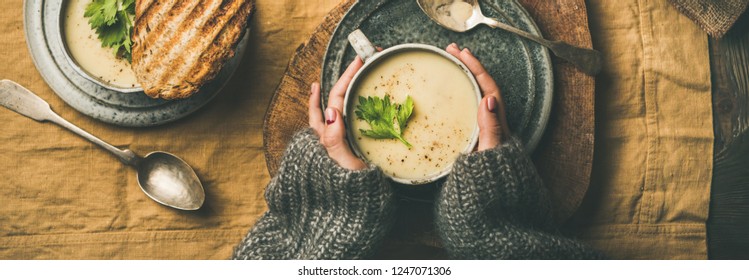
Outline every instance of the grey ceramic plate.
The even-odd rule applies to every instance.
[[[82,113],[102,121],[117,125],[133,127],[142,127],[158,125],[177,120],[190,114],[206,104],[216,95],[232,76],[239,64],[249,36],[245,35],[238,45],[235,57],[228,62],[213,81],[205,85],[201,91],[186,99],[173,101],[153,99],[141,92],[131,93],[123,93],[107,89],[98,85],[78,74],[67,59],[60,30],[59,16],[64,0],[25,0],[24,5],[24,20],[27,43],[35,64],[44,79],[57,95],[69,105]]]
[[[529,43],[509,33],[482,25],[471,31],[464,33],[456,33],[443,28],[434,23],[421,11],[415,0],[368,0],[355,3],[340,22],[331,39],[324,60],[321,80],[325,99],[328,91],[335,83],[347,65],[355,56],[355,52],[348,44],[347,35],[357,28],[361,29],[374,44],[384,48],[405,43],[421,43],[443,48],[452,42],[456,42],[462,47],[468,47],[481,61],[500,86],[506,103],[511,130],[523,140],[529,153],[533,151],[542,137],[551,109],[553,90],[552,64],[547,50],[536,43]],[[540,34],[538,28],[525,9],[514,0],[481,0],[481,6],[484,14],[534,34]]]

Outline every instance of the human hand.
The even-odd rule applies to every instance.
[[[493,148],[501,144],[504,138],[510,136],[509,127],[507,123],[505,107],[500,90],[495,81],[469,49],[465,48],[461,50],[457,44],[453,43],[446,48],[446,51],[464,63],[469,69],[475,77],[483,96],[478,109],[478,122],[479,130],[478,151],[481,151]]]
[[[331,90],[328,97],[328,105],[325,111],[324,118],[321,106],[321,91],[319,83],[313,83],[311,89],[311,94],[309,100],[309,124],[320,138],[320,141],[327,151],[330,157],[343,168],[351,170],[361,170],[367,168],[367,165],[359,158],[354,155],[349,146],[346,137],[345,126],[341,112],[344,107],[344,100],[345,94],[355,74],[363,65],[362,61],[358,56],[348,67]]]

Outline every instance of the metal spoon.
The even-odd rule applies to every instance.
[[[195,172],[188,164],[181,159],[171,154],[164,152],[153,152],[144,157],[140,157],[130,150],[121,150],[88,133],[67,121],[52,111],[49,104],[27,89],[12,81],[6,80],[0,80],[0,105],[39,122],[50,121],[63,127],[98,145],[113,154],[124,163],[136,169],[138,182],[144,193],[152,199],[161,204],[181,210],[197,210],[203,205],[205,197],[204,189]]]
[[[495,28],[499,28],[526,38],[536,42],[548,48],[557,56],[573,64],[587,74],[591,75],[595,75],[600,72],[602,66],[600,53],[596,50],[577,47],[561,41],[550,41],[501,22],[495,19],[484,16],[479,5],[478,0],[417,0],[418,5],[431,19],[440,25],[450,30],[457,32],[464,32],[472,29],[482,23]]]

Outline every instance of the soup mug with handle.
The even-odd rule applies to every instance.
[[[482,98],[480,89],[474,77],[468,68],[459,60],[442,49],[430,45],[410,43],[397,45],[378,52],[375,47],[361,31],[357,29],[348,36],[348,40],[357,54],[363,61],[364,65],[353,78],[345,96],[343,114],[347,129],[347,136],[352,149],[356,155],[368,161],[370,160],[362,153],[355,140],[357,136],[355,129],[352,128],[352,124],[356,117],[351,108],[356,102],[357,97],[353,91],[357,88],[357,84],[362,81],[377,64],[396,54],[409,51],[420,51],[436,54],[454,63],[469,80],[473,88],[473,92],[477,106]],[[438,172],[419,178],[406,178],[385,172],[386,176],[399,183],[409,185],[421,185],[433,182],[446,176],[452,169],[453,160],[448,163]],[[468,153],[472,151],[476,145],[478,140],[478,124],[476,124],[473,131],[470,135],[469,144],[462,148],[461,153]]]

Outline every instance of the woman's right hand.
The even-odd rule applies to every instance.
[[[478,143],[478,151],[482,151],[499,146],[502,142],[510,133],[506,118],[505,106],[499,88],[494,80],[468,48],[460,49],[457,44],[453,43],[446,48],[446,51],[464,63],[474,75],[482,93],[483,98],[479,104],[478,113],[479,136]]]
[[[328,94],[328,103],[324,113],[321,107],[321,95],[319,83],[312,83],[308,107],[309,124],[320,138],[320,142],[324,146],[330,157],[340,166],[346,169],[353,170],[359,170],[366,169],[367,165],[351,151],[346,136],[344,121],[342,115],[345,94],[354,76],[363,65],[363,62],[358,56],[348,67]]]

